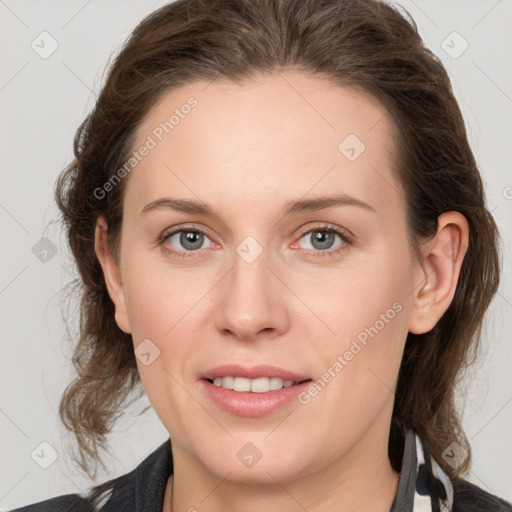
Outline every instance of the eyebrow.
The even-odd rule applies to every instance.
[[[315,211],[335,206],[354,206],[377,213],[375,209],[367,203],[361,200],[345,194],[340,194],[333,196],[329,196],[307,199],[294,200],[287,203],[281,212],[282,217],[295,213]],[[209,216],[216,216],[214,209],[205,203],[186,199],[180,199],[167,197],[163,197],[149,203],[141,210],[141,215],[159,209],[170,209],[185,213]]]

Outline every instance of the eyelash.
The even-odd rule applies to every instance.
[[[334,257],[344,250],[354,242],[354,237],[336,227],[334,225],[322,223],[315,225],[302,233],[297,240],[299,240],[309,233],[313,232],[336,233],[341,239],[345,243],[338,248],[324,251],[316,250],[310,250],[314,252],[310,256],[318,258]],[[163,234],[158,240],[157,242],[166,252],[170,253],[174,256],[183,258],[194,257],[194,253],[200,252],[198,250],[194,251],[177,251],[170,248],[164,244],[172,235],[182,232],[197,233],[203,234],[208,238],[208,233],[199,227],[193,226],[181,226],[180,228]]]

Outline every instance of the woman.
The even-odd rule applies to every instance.
[[[65,495],[18,510],[110,510],[179,511],[325,510],[420,511],[512,510],[512,505],[461,478],[471,463],[471,451],[453,401],[456,378],[478,344],[483,317],[499,283],[498,231],[486,206],[482,182],[447,74],[437,58],[423,44],[413,23],[392,7],[376,0],[234,0],[218,2],[180,0],[159,9],[139,24],[113,64],[94,110],[76,132],[75,159],[58,180],[56,194],[83,283],[81,333],[74,360],[79,374],[62,397],[60,412],[64,424],[76,435],[82,468],[90,473],[100,460],[98,450],[130,392],[141,384],[170,437],[132,472],[93,488],[88,496]]]

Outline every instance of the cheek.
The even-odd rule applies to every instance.
[[[184,332],[183,328],[187,323],[189,318],[187,314],[197,300],[195,289],[186,278],[184,273],[175,272],[171,275],[168,269],[156,264],[146,255],[131,251],[124,260],[124,273],[123,282],[134,347],[141,381],[151,403],[159,416],[162,410],[169,407],[169,391],[177,368],[186,358],[187,340],[183,340]]]
[[[304,310],[310,322],[302,327],[311,330],[311,325],[315,326],[318,334],[328,340],[333,339],[333,347],[343,348],[346,343],[358,337],[363,342],[371,336],[368,330],[375,335],[377,330],[381,338],[387,332],[393,339],[394,331],[402,332],[407,319],[405,312],[412,296],[413,268],[407,252],[402,255],[396,254],[392,244],[381,244],[366,252],[354,254],[336,268],[312,268],[306,273],[298,269],[286,276],[288,282],[293,283],[293,291],[302,302],[296,306]]]
[[[152,407],[173,438],[179,439],[182,432],[187,432],[187,426],[194,415],[202,412],[194,410],[195,403],[191,404],[188,390],[194,384],[189,368],[190,361],[194,359],[193,332],[193,323],[198,321],[193,305],[197,302],[197,288],[195,293],[182,283],[173,280],[174,289],[166,286],[167,282],[163,279],[154,280],[149,276],[144,280],[140,280],[137,286],[133,283],[130,301],[130,315],[133,328],[132,335],[136,354],[150,353],[148,365],[142,356],[137,357],[137,364],[141,382]]]
[[[303,281],[300,293],[308,299],[308,306],[322,322],[315,321],[318,332],[322,332],[323,341],[314,349],[322,363],[318,365],[322,373],[310,396],[304,396],[304,402],[316,400],[318,405],[323,401],[339,406],[332,410],[319,407],[318,411],[326,422],[347,421],[347,414],[352,414],[356,417],[371,419],[372,415],[377,413],[394,389],[408,330],[408,314],[411,298],[413,268],[406,252],[401,258],[391,250],[381,247],[375,255],[342,272],[332,272],[329,278],[322,282],[322,286],[315,288],[312,282]],[[304,326],[312,332],[312,327]],[[365,403],[365,410],[360,408]]]
[[[189,314],[205,292],[205,288],[208,277],[202,272],[196,269],[190,270],[171,266],[159,254],[138,254],[134,251],[126,261],[126,272],[125,293],[127,297],[127,306],[135,345],[146,337],[163,340],[172,335],[172,330],[180,323],[189,323]]]

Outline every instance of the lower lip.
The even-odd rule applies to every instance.
[[[226,389],[220,386],[217,386],[202,378],[201,382],[208,396],[221,408],[233,414],[248,417],[257,417],[272,413],[282,407],[296,399],[298,394],[310,386],[311,380],[305,381],[299,384],[283,388],[262,393],[246,392],[240,392]]]

